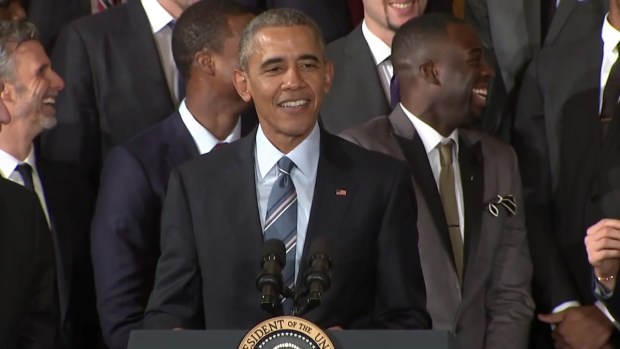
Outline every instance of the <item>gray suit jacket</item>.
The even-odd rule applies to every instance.
[[[530,324],[534,307],[530,292],[532,268],[523,219],[520,178],[516,158],[511,148],[495,139],[477,131],[460,129],[459,159],[463,188],[465,213],[465,271],[463,288],[459,284],[454,265],[448,230],[440,198],[423,145],[415,129],[399,106],[388,116],[376,117],[362,126],[343,132],[345,138],[366,148],[384,153],[406,161],[412,171],[418,209],[419,249],[423,272],[426,281],[427,305],[435,329],[448,330],[456,334],[459,345],[463,348],[526,348]],[[496,199],[498,195],[514,195],[518,204],[517,215],[510,216],[502,209],[498,217],[491,215],[486,204]]]

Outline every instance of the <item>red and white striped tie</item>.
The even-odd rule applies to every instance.
[[[97,7],[98,11],[103,11],[108,8],[121,4],[122,1],[120,0],[97,0]]]

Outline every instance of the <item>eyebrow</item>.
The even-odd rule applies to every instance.
[[[276,57],[268,59],[261,64],[260,67],[263,68],[270,65],[280,63],[284,60],[282,57]],[[310,60],[318,63],[320,61],[318,57],[312,54],[303,54],[296,59],[299,60]]]

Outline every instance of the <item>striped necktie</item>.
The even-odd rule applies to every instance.
[[[97,7],[98,11],[103,11],[107,9],[108,8],[121,4],[121,0],[97,0]]]
[[[286,265],[283,271],[283,276],[284,286],[293,289],[295,282],[295,265],[297,233],[297,195],[295,187],[291,177],[291,172],[295,165],[288,157],[284,156],[277,162],[278,178],[272,188],[269,198],[265,222],[264,235],[265,241],[272,239],[278,239],[283,241],[286,248]],[[284,304],[285,311],[289,314],[293,305],[291,300],[287,300]]]

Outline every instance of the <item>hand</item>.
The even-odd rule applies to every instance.
[[[22,21],[26,19],[26,12],[22,6],[20,0],[11,0],[8,7],[4,8],[0,8],[0,20]]]
[[[589,228],[585,240],[585,244],[588,255],[589,262],[593,266],[596,277],[603,277],[616,276],[620,268],[620,220],[610,219],[604,219]],[[601,282],[608,290],[613,291],[616,279]]]
[[[561,312],[550,314],[541,314],[538,316],[539,320],[549,324],[553,324],[557,326],[552,335],[556,349],[604,349],[609,347],[609,340],[614,329],[613,325],[601,311],[595,306],[581,306],[567,309]]]

